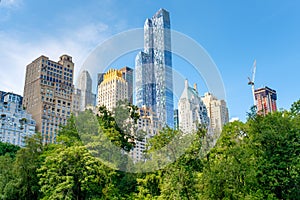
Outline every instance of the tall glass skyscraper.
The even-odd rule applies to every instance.
[[[169,12],[161,8],[152,18],[145,21],[144,28],[144,52],[139,52],[135,60],[136,68],[135,66],[136,80],[136,102],[138,107],[146,106],[151,108],[156,113],[159,120],[170,127],[174,127],[174,120],[173,116],[174,112],[173,95],[173,86],[172,63],[171,43],[170,22]]]

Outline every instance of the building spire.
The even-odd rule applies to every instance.
[[[189,87],[188,83],[188,79],[185,79],[185,88],[188,88]]]

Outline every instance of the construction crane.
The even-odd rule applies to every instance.
[[[256,66],[256,60],[254,60],[253,66],[252,71],[253,69],[252,74],[252,78],[251,80],[248,76],[249,83],[248,81],[248,85],[251,85],[252,92],[254,105],[256,105],[255,95],[254,91],[255,93],[255,82]]]

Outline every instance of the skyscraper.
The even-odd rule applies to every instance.
[[[195,83],[194,88],[188,86],[188,82],[186,79],[185,83],[185,87],[181,96],[178,103],[178,107],[179,129],[185,133],[192,133],[192,132],[197,130],[197,126],[198,124],[202,124],[206,126],[209,124],[209,119],[207,114],[207,110],[198,93],[198,91]]]
[[[263,115],[277,111],[277,104],[276,106],[277,95],[276,91],[268,87],[264,87],[266,88],[260,88],[255,90],[254,95],[255,93],[255,97],[257,109],[257,113]]]
[[[170,127],[174,127],[174,121],[173,114],[174,110],[173,99],[173,86],[172,63],[171,42],[170,21],[169,12],[161,8],[151,19],[146,19],[144,26],[144,52],[139,52],[135,59],[136,68],[135,66],[136,80],[136,103],[138,107],[146,106],[157,113],[158,119]]]
[[[81,92],[80,107],[80,111],[84,111],[87,106],[90,105],[95,106],[96,102],[96,95],[92,93],[92,80],[90,75],[88,71],[84,70],[80,73],[80,75],[78,81],[78,88]]]
[[[122,74],[123,79],[125,79],[128,85],[128,95],[127,99],[132,105],[133,103],[133,69],[130,68],[126,66],[122,68],[119,70],[123,73]]]
[[[67,55],[62,55],[58,62],[50,61],[48,57],[44,56],[39,57],[26,67],[26,74],[23,99],[23,106],[26,108],[27,112],[31,114],[33,119],[36,121],[36,127],[38,132],[41,132],[44,143],[52,143],[56,141],[56,135],[60,124],[65,125],[71,113],[72,103],[72,97],[74,89],[73,80],[74,64],[72,61],[72,57]]]
[[[216,133],[218,137],[220,134],[224,125],[229,122],[229,118],[228,109],[225,101],[224,100],[220,100],[218,99],[210,93],[205,93],[204,97],[202,97],[202,100],[206,107],[208,112],[208,116],[210,120],[210,129],[215,135]]]
[[[149,55],[143,52],[139,52],[139,53],[136,58],[135,72],[136,74],[136,103],[138,107],[142,107],[145,106],[151,108],[152,112],[156,112],[156,87],[154,73],[153,63],[151,63]]]
[[[118,100],[123,100],[127,99],[128,95],[127,92],[128,86],[126,81],[122,76],[122,72],[118,70],[114,69],[110,69],[105,75],[104,73],[104,78],[98,88],[98,101],[97,105],[98,107],[102,106],[106,106],[108,110],[112,111],[115,106],[116,108]]]

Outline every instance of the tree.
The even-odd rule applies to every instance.
[[[0,199],[9,199],[9,196],[7,196],[7,189],[9,188],[8,186],[11,180],[14,179],[13,170],[14,159],[8,154],[4,155],[6,156],[0,156]]]
[[[215,147],[209,152],[204,160],[204,168],[203,173],[200,174],[201,179],[201,183],[199,186],[201,192],[200,197],[204,199],[253,199],[260,198],[260,192],[256,187],[255,167],[256,163],[251,150],[248,146],[249,139],[248,132],[248,126],[242,122],[236,121],[226,125],[223,129],[222,133]]]
[[[160,162],[164,162],[163,159],[178,158],[174,162],[155,172],[148,173],[142,178],[138,178],[138,194],[136,194],[138,199],[198,199],[199,193],[197,186],[199,180],[198,173],[202,172],[203,165],[201,160],[203,153],[203,145],[205,140],[206,130],[204,127],[200,127],[194,134],[184,134],[179,131],[175,131],[169,128],[163,130],[150,141],[150,149],[147,151],[152,152],[164,148],[168,145],[166,149],[167,153],[163,151],[163,155],[170,155],[166,157],[164,156],[160,157]],[[182,156],[178,156],[178,152],[186,151]]]
[[[12,176],[10,180],[5,187],[4,192],[5,199],[23,199],[25,200],[38,199],[39,193],[40,188],[38,184],[38,178],[36,174],[36,171],[40,164],[40,156],[43,150],[42,140],[40,134],[37,134],[32,137],[26,139],[26,147],[19,150],[16,155],[16,159],[12,166]]]
[[[109,139],[117,146],[122,148],[123,149],[128,152],[133,148],[134,144],[133,140],[129,140],[133,138],[132,137],[131,133],[127,131],[127,132],[123,129],[121,129],[125,127],[121,127],[126,123],[122,122],[127,119],[126,114],[128,114],[123,111],[120,111],[120,109],[125,109],[120,105],[119,105],[116,111],[119,115],[122,114],[121,117],[117,117],[118,121],[114,118],[112,113],[111,112],[107,110],[105,106],[101,106],[99,109],[100,114],[99,115],[98,120],[101,128]],[[128,112],[127,109],[126,107],[126,112]]]
[[[298,115],[299,117],[300,113],[300,100],[297,100],[299,101],[294,102],[291,107],[291,111],[292,115]]]
[[[71,146],[73,145],[81,142],[79,133],[78,132],[77,128],[76,119],[74,115],[72,114],[68,120],[66,125],[65,126],[61,126],[61,128],[59,131],[57,139],[57,142],[63,144],[67,146]]]
[[[41,190],[43,193],[43,199],[89,199],[95,197],[105,199],[114,194],[113,190],[112,179],[114,172],[103,165],[99,160],[95,158],[88,152],[84,146],[73,146],[69,147],[65,147],[59,148],[52,154],[47,157],[43,164],[38,170],[38,176],[40,179]]]
[[[220,138],[215,147],[209,153],[204,161],[204,168],[203,173],[200,173],[201,181],[199,187],[202,192],[201,198],[208,199],[297,199],[300,195],[300,130],[298,108],[297,103],[292,106],[291,111],[286,111],[271,113],[265,116],[250,114],[247,123],[237,122],[229,123],[224,128]]]
[[[18,150],[20,150],[20,147],[12,144],[0,142],[0,156],[2,156],[6,154],[9,154],[10,157],[14,158]]]
[[[291,114],[295,117],[290,118],[290,115],[285,112],[277,112],[275,113],[264,116],[266,117],[258,116],[253,120],[249,121],[250,129],[249,131],[252,136],[252,141],[250,148],[256,149],[255,154],[257,162],[257,172],[256,177],[264,193],[265,197],[272,195],[279,199],[297,199],[300,195],[300,128],[298,120],[299,120],[299,114],[295,113]]]

